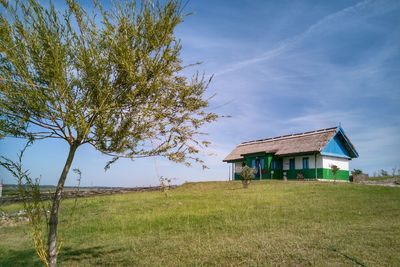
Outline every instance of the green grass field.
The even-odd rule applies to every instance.
[[[73,199],[63,201],[60,235],[63,241],[59,261],[61,266],[116,265],[141,266],[263,266],[267,265],[368,266],[400,266],[400,188],[360,185],[348,183],[262,181],[252,183],[248,189],[242,189],[239,182],[221,182],[188,184],[170,191],[168,199],[161,192],[146,192],[78,199],[77,213],[71,219],[70,215]],[[32,246],[27,225],[23,223],[15,226],[0,226],[0,266],[25,266],[40,265]],[[17,204],[0,207],[7,212],[21,209]]]

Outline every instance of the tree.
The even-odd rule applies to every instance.
[[[396,175],[397,169],[395,166],[393,169],[392,167],[392,172],[391,176],[395,177],[394,176]]]
[[[180,56],[181,46],[179,41],[174,35],[174,30],[183,20],[181,6],[176,0],[170,0],[162,4],[143,1],[137,4],[133,0],[115,4],[113,10],[107,11],[95,0],[93,13],[87,14],[75,0],[66,0],[66,11],[57,11],[50,2],[48,9],[35,0],[10,2],[1,0],[0,25],[0,136],[15,136],[33,140],[49,138],[64,140],[69,146],[69,152],[57,184],[49,217],[48,252],[47,258],[51,267],[57,264],[57,231],[60,202],[65,182],[77,149],[84,144],[89,144],[102,153],[112,156],[105,169],[121,157],[132,159],[153,156],[163,156],[172,161],[189,165],[195,162],[205,165],[197,153],[210,143],[201,139],[200,127],[217,119],[217,115],[206,111],[209,99],[205,99],[205,91],[210,81],[197,74],[189,80],[180,74],[184,68]]]
[[[340,169],[337,165],[333,165],[333,164],[329,167],[331,167],[332,175],[333,173],[334,182],[336,182],[336,178],[337,174]]]
[[[378,172],[380,172],[380,176],[384,177],[389,176],[388,172],[386,170],[382,169]]]
[[[244,166],[241,171],[240,173],[241,181],[242,179],[243,188],[248,188],[248,186],[255,177],[255,175],[257,172],[258,171],[254,168],[251,168],[247,166]]]

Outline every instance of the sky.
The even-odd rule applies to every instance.
[[[400,168],[400,1],[350,1],[271,1],[259,0],[226,1],[190,0],[184,10],[192,13],[176,30],[176,36],[180,38],[183,46],[181,56],[185,65],[197,62],[203,63],[185,71],[188,76],[197,71],[203,72],[208,76],[214,75],[206,96],[216,95],[211,100],[209,110],[222,115],[229,115],[203,128],[213,145],[201,153],[210,169],[204,170],[200,166],[186,167],[159,157],[134,160],[119,160],[106,173],[103,168],[109,158],[87,146],[83,146],[78,150],[72,166],[82,171],[81,186],[139,186],[158,185],[160,176],[172,178],[175,184],[191,181],[227,180],[229,176],[229,165],[221,161],[237,144],[245,141],[336,126],[340,124],[358,151],[360,156],[350,162],[350,169],[356,168],[371,174],[380,169]],[[25,165],[33,177],[41,177],[41,184],[56,184],[68,152],[67,143],[57,140],[44,140],[37,142],[27,150],[24,160]],[[0,141],[0,155],[15,159],[24,142],[18,139],[7,138]],[[5,183],[16,182],[4,169],[0,169],[0,178]],[[65,184],[72,186],[77,183],[77,177],[71,172]],[[57,7],[60,1],[55,1]]]

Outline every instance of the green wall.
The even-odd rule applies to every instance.
[[[246,166],[251,166],[252,161],[258,158],[259,159],[264,159],[264,166],[262,166],[262,179],[271,179],[271,175],[274,179],[282,179],[282,170],[274,170],[274,174],[272,175],[271,173],[272,161],[274,158],[272,154],[266,154],[262,153],[264,154],[255,154],[247,156],[246,156],[244,161],[246,164]],[[239,174],[235,173],[235,180],[239,180],[241,179]],[[255,180],[259,180],[259,177],[255,177]],[[278,158],[278,160],[283,160],[279,158]]]
[[[315,168],[295,170],[274,170],[274,174],[271,175],[271,168],[272,156],[265,157],[265,163],[264,170],[262,173],[262,179],[271,179],[272,175],[272,179],[283,179],[283,172],[286,172],[287,178],[290,179],[297,179],[297,174],[302,172],[305,179],[315,179],[316,173]],[[334,178],[331,169],[317,168],[317,178],[322,179],[333,180]],[[342,180],[349,181],[349,170],[339,170],[336,176],[336,180]],[[246,165],[250,166],[251,160],[256,157],[250,157],[246,159]],[[241,178],[239,174],[235,172],[235,180],[240,180]],[[254,179],[259,180],[259,176]]]
[[[349,171],[347,170],[339,170],[336,175],[336,179],[339,180],[349,180]],[[332,169],[318,169],[322,174],[323,179],[334,179],[333,174],[331,170]]]
[[[290,179],[297,179],[297,174],[299,173],[303,173],[304,178],[307,179],[315,179],[316,173],[314,168],[310,169],[306,169],[294,170],[285,170],[284,172],[288,173],[287,174],[287,178]],[[319,177],[319,176],[317,172],[317,177]],[[318,168],[317,171],[318,172]]]
[[[316,176],[315,170],[316,169],[313,168],[304,170],[303,169],[297,170],[285,170],[288,179],[296,179],[299,172],[303,173],[305,179],[315,179],[315,174]],[[331,169],[329,169],[317,168],[317,178],[320,179],[334,179],[333,176]],[[339,170],[336,176],[337,181],[338,180],[349,180],[349,171],[343,170]]]
[[[282,158],[275,157],[271,154],[257,153],[245,157],[244,161],[247,166],[251,166],[252,160],[259,159],[264,159],[264,164],[262,174],[262,179],[283,179],[283,172],[286,172],[287,178],[290,179],[297,179],[297,174],[302,172],[305,179],[315,179],[317,174],[317,179],[322,179],[333,180],[334,178],[331,169],[321,168],[317,168],[317,170],[314,168],[307,169],[285,170],[272,170],[275,172],[271,175],[272,168],[271,164],[274,159],[282,161]],[[336,180],[349,180],[349,170],[339,170],[336,176]],[[241,178],[239,174],[235,172],[234,179],[239,181]],[[259,177],[255,177],[255,181],[259,179]]]

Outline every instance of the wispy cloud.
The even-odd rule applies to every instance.
[[[280,55],[293,47],[307,37],[312,33],[325,29],[326,25],[331,25],[339,21],[344,17],[357,15],[359,18],[363,16],[375,16],[392,10],[400,5],[400,2],[396,1],[380,1],[366,0],[326,16],[308,28],[303,32],[293,37],[287,39],[281,42],[274,48],[265,52],[259,56],[235,62],[232,63],[215,73],[215,76],[219,76],[231,72],[238,70],[250,65],[263,61],[265,61]]]
[[[288,123],[297,125],[298,126],[305,125],[308,127],[316,129],[337,126],[341,124],[349,128],[355,126],[356,121],[360,121],[360,117],[357,112],[351,111],[342,111],[332,110],[328,111],[326,110],[322,112],[314,109],[308,111],[305,115],[294,117],[288,120]]]

